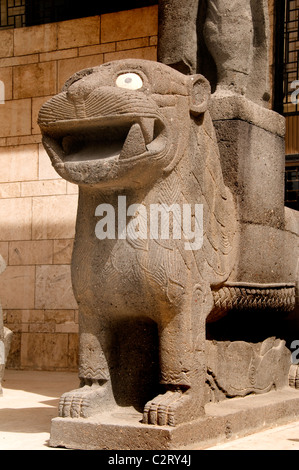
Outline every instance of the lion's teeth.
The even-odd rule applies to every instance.
[[[146,152],[146,146],[144,136],[140,126],[138,123],[132,124],[132,126],[128,134],[121,152],[120,157],[124,159],[142,154]]]
[[[146,144],[148,144],[152,142],[154,138],[154,131],[155,119],[151,118],[141,118],[140,121],[140,123],[143,134],[145,141]]]

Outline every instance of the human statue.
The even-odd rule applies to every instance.
[[[185,74],[201,73],[208,78],[218,96],[230,94],[236,94],[244,96],[253,101],[266,106],[270,98],[269,89],[269,68],[268,64],[269,42],[269,24],[267,0],[186,0],[182,2],[178,0],[159,0],[159,31],[158,60],[177,69]]]

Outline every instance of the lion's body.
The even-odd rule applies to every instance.
[[[108,406],[117,406],[111,377],[117,377],[120,358],[115,333],[116,326],[126,321],[144,320],[157,326],[159,339],[160,381],[167,393],[149,401],[144,408],[144,422],[155,424],[175,424],[200,415],[203,411],[206,374],[205,349],[205,322],[214,305],[212,290],[225,284],[233,270],[238,250],[239,230],[235,201],[231,192],[224,184],[218,146],[212,122],[207,109],[209,90],[207,83],[201,76],[187,77],[161,64],[130,60],[108,64],[83,72],[69,81],[62,93],[44,106],[40,114],[40,122],[46,147],[59,174],[68,180],[79,184],[79,200],[75,242],[72,264],[72,275],[74,291],[79,307],[80,337],[80,357],[79,374],[84,387],[61,398],[61,416],[88,416]],[[174,237],[174,220],[170,226],[169,237],[134,237],[128,227],[134,218],[139,230],[144,222],[144,214],[150,215],[152,205],[191,207],[193,226],[195,220],[194,209],[197,204],[203,208],[202,243],[193,249],[186,249],[186,238]],[[98,219],[97,208],[105,203],[118,214],[119,198],[126,198],[126,209],[134,204],[142,206],[143,212],[137,209],[126,221],[128,231],[126,237],[109,237],[99,240],[96,234]],[[107,148],[106,139],[121,139],[126,126],[130,129],[119,153],[102,157],[103,148]],[[133,75],[138,87],[143,80],[143,86],[136,90],[127,89],[125,83]],[[124,84],[119,88],[117,84],[123,80]],[[118,223],[119,213],[113,223]],[[128,373],[133,375],[133,365]],[[115,123],[121,130],[114,130]],[[98,148],[98,133],[101,137]]]

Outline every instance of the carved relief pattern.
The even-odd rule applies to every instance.
[[[214,319],[225,314],[228,310],[235,309],[268,309],[279,310],[283,312],[291,312],[295,307],[295,287],[272,287],[274,288],[264,287],[265,288],[250,286],[231,286],[227,287],[225,286],[220,289],[213,291],[213,295],[215,304],[212,315]]]

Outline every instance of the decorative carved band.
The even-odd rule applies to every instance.
[[[234,285],[229,286],[225,286],[218,290],[213,292],[214,302],[214,308],[212,314],[213,319],[221,316],[229,310],[236,309],[272,309],[284,312],[291,312],[295,307],[295,287],[287,285],[269,286],[263,286],[259,285],[258,287],[251,285]]]
[[[82,379],[101,380],[107,381],[108,379],[107,375],[104,370],[100,367],[82,366],[79,369],[79,378]]]

